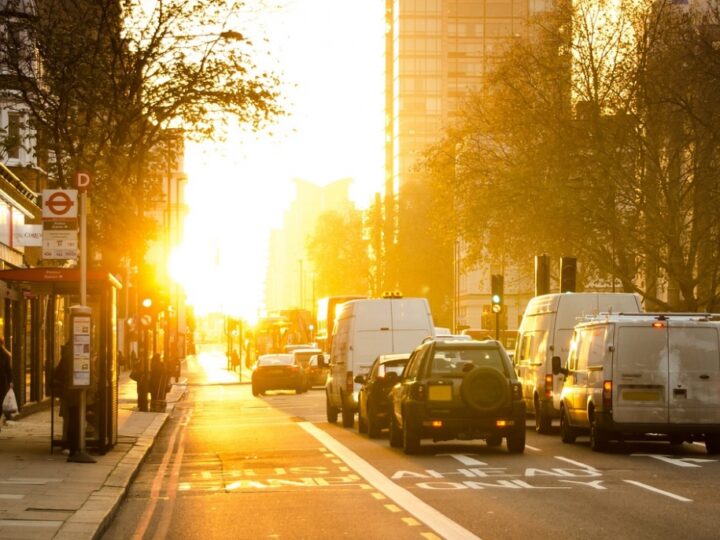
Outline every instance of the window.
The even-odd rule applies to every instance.
[[[21,133],[20,129],[21,121],[21,115],[16,112],[9,112],[8,117],[7,140],[6,140],[8,159],[20,159],[20,139]]]

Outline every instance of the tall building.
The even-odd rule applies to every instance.
[[[552,0],[386,0],[386,182],[386,217],[396,228],[392,233],[386,232],[386,253],[393,253],[392,245],[403,232],[403,188],[419,178],[415,167],[423,150],[440,140],[444,131],[459,116],[465,95],[480,88],[484,77],[493,66],[510,39],[526,34],[528,17],[551,8]],[[490,303],[490,273],[499,273],[500,269],[493,269],[479,261],[482,276],[462,271],[449,260],[450,271],[454,278],[454,326],[479,326],[482,306]],[[462,253],[456,248],[454,258]]]

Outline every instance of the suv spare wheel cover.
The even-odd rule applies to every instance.
[[[509,385],[506,377],[501,372],[494,368],[490,367],[477,367],[469,372],[465,377],[460,388],[460,392],[463,399],[468,406],[478,411],[489,411],[502,407],[509,399]]]

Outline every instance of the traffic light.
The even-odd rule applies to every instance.
[[[561,270],[560,275],[560,292],[576,292],[577,259],[573,257],[560,257],[560,266]]]
[[[502,310],[502,305],[504,300],[503,295],[503,275],[499,274],[492,274],[491,277],[491,295],[492,311],[495,313],[500,313]]]

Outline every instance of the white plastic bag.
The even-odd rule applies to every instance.
[[[18,407],[16,397],[13,389],[11,387],[5,396],[3,400],[2,407],[2,411],[6,418],[6,419],[10,419],[18,413]]]

